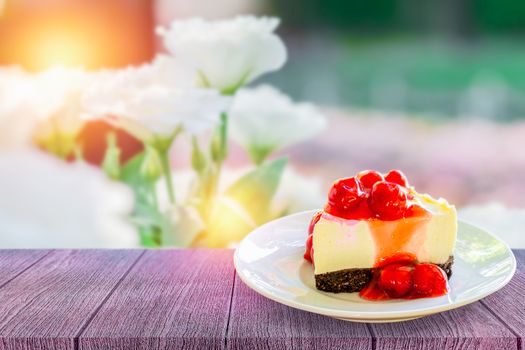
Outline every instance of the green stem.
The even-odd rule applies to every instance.
[[[211,158],[213,163],[211,164],[210,171],[204,179],[204,199],[203,208],[205,221],[208,221],[210,216],[217,193],[223,165],[228,153],[228,145],[227,141],[228,135],[228,116],[226,113],[222,113],[220,117],[221,122],[212,139],[212,143],[210,148],[211,152]]]
[[[228,116],[226,113],[222,113],[220,117],[221,123],[219,127],[219,143],[220,147],[219,152],[219,156],[216,162],[215,167],[213,194],[215,194],[217,188],[219,183],[223,164],[228,154],[228,145],[227,141],[228,135]]]
[[[222,166],[223,161],[225,160],[228,154],[228,146],[227,142],[228,134],[228,117],[227,113],[222,113],[220,117],[221,122],[220,129],[220,138],[221,156],[219,160],[220,165]]]
[[[175,204],[176,201],[174,187],[169,159],[169,150],[167,149],[159,152],[159,156],[161,161],[161,164],[165,178],[166,182],[167,189],[169,197],[170,203]]]
[[[178,126],[168,137],[158,137],[154,138],[150,144],[156,149],[159,155],[164,176],[165,176],[166,183],[169,199],[171,204],[175,204],[176,202],[174,186],[173,182],[171,169],[169,159],[169,150],[174,141],[178,134],[182,131],[182,127]]]

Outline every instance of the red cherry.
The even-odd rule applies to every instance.
[[[379,219],[386,220],[395,220],[404,217],[407,207],[407,196],[406,194],[399,185],[389,182],[378,182],[373,187],[370,193],[369,201],[368,201],[370,208]]]
[[[407,209],[406,214],[405,212],[405,217],[422,216],[424,216],[428,214],[428,211],[421,206],[417,204],[411,204]]]
[[[406,177],[401,171],[397,170],[392,170],[384,177],[386,181],[400,185],[406,187],[408,187],[408,181]]]
[[[391,256],[385,258],[381,258],[377,264],[374,266],[377,268],[381,268],[391,264],[397,264],[408,265],[415,264],[417,260],[416,255],[412,253],[406,252],[398,252]]]
[[[313,263],[313,236],[314,235],[310,234],[307,239],[306,242],[306,249],[304,255],[303,254],[304,259],[312,263]]]
[[[445,272],[441,268],[436,265],[432,264],[419,264],[415,266],[413,275],[414,289],[417,294],[425,296],[429,296],[431,295],[435,296],[442,295],[446,294],[448,290],[447,285],[447,280]]]
[[[379,279],[378,284],[390,297],[399,298],[404,296],[411,290],[412,286],[412,281],[413,267],[400,264],[391,264],[382,269]]]
[[[353,212],[350,218],[352,218],[356,220],[363,220],[370,219],[373,215],[368,204],[367,200],[362,200],[358,205],[356,209]]]
[[[325,209],[328,212],[333,215],[340,216],[345,218],[349,216],[353,210],[357,207],[364,198],[362,196],[363,194],[358,181],[353,177],[338,180],[333,184],[328,195],[328,203]]]
[[[358,293],[362,298],[370,300],[387,300],[391,298],[378,284],[378,277],[381,271],[375,271],[370,282]]]
[[[310,222],[308,230],[308,234],[313,234],[314,228],[317,223],[320,219],[322,215],[322,211],[319,211],[315,213]]]
[[[376,183],[380,181],[384,181],[382,174],[376,171],[372,170],[364,170],[366,171],[359,172],[356,176],[359,181],[361,184],[363,189],[366,190],[370,190],[373,186]]]

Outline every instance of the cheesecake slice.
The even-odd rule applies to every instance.
[[[418,266],[431,264],[436,267],[425,268],[432,274],[425,277],[433,281],[442,277],[450,277],[452,271],[453,255],[457,232],[457,218],[455,208],[443,199],[435,199],[428,195],[417,193],[409,184],[402,172],[395,170],[385,175],[372,171],[362,172],[353,177],[336,181],[332,187],[325,208],[314,216],[310,225],[305,258],[313,263],[316,285],[319,290],[330,292],[360,292],[375,279],[382,277],[382,283],[374,283],[374,289],[390,283],[395,289],[404,282],[405,286],[398,290],[389,291],[388,285],[385,291],[375,291],[381,296],[377,299],[387,299],[391,297],[407,297],[428,296],[433,293],[418,293],[415,287],[421,287],[422,283],[414,284],[420,274],[415,274],[414,270],[426,269]],[[396,272],[388,278],[395,279],[389,282],[381,271],[387,268]]]

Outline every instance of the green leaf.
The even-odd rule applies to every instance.
[[[288,159],[281,158],[260,166],[249,172],[243,176],[227,189],[225,193],[226,196],[235,200],[242,205],[254,220],[258,223],[263,223],[269,218],[270,206],[281,179],[284,170]]]
[[[102,164],[102,168],[110,178],[115,180],[119,179],[121,174],[120,157],[121,150],[119,148],[116,143],[116,137],[115,133],[109,133],[107,136],[107,147]]]
[[[200,175],[202,175],[206,168],[208,164],[208,161],[205,154],[204,154],[199,145],[197,138],[194,135],[192,138],[192,151],[191,160],[192,168]]]
[[[218,128],[214,130],[211,141],[210,147],[210,151],[212,160],[218,163],[222,163],[227,157],[228,153],[227,135],[228,123],[228,115],[225,113],[221,113],[220,120],[221,122]]]
[[[145,154],[141,163],[140,168],[140,174],[144,180],[154,182],[159,179],[162,173],[162,166],[160,157],[156,149],[151,146],[146,145]]]
[[[257,226],[257,224],[248,212],[240,203],[233,199],[223,196],[216,198],[207,229],[204,244],[209,247],[216,248],[222,248],[227,247],[232,243],[241,241],[245,236]]]
[[[158,232],[158,228],[150,226],[140,226],[138,229],[141,243],[143,247],[152,248],[156,248],[160,246],[160,233]]]
[[[121,170],[121,175],[120,179],[131,187],[134,193],[135,199],[135,207],[132,217],[132,221],[137,225],[143,246],[149,247],[160,246],[162,242],[162,233],[165,228],[163,215],[158,210],[155,194],[156,189],[155,186],[156,181],[152,181],[149,175],[145,177],[141,171],[144,161],[145,153],[143,152],[135,156],[124,165]]]
[[[133,157],[129,160],[122,166],[121,173],[121,180],[126,183],[133,187],[135,184],[139,184],[145,181],[140,174],[140,168],[145,155],[143,151]]]
[[[275,150],[276,146],[266,146],[254,145],[250,145],[247,150],[247,152],[255,165],[261,165],[271,153]]]

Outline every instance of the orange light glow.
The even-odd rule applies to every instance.
[[[96,52],[93,46],[94,38],[90,38],[87,33],[73,32],[69,32],[61,30],[42,31],[37,37],[31,39],[32,43],[31,51],[35,53],[25,59],[29,66],[37,68],[43,68],[55,65],[74,66],[91,62],[96,59]]]
[[[0,0],[0,4],[5,3],[4,15],[0,15],[0,64],[20,64],[30,70],[41,70],[55,65],[74,66],[82,66],[88,69],[123,66],[142,63],[151,59],[154,54],[154,25],[152,11],[152,0],[129,1],[125,0],[73,0],[69,1],[47,0]]]

